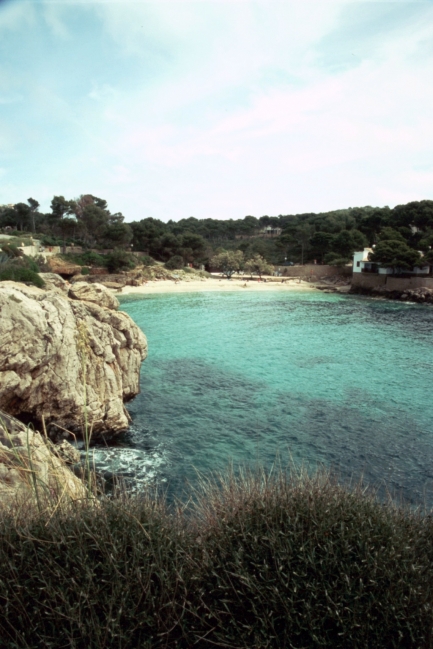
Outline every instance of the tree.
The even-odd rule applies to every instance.
[[[39,202],[32,198],[28,198],[27,201],[29,205],[32,227],[32,232],[34,233],[36,232],[35,219],[35,214],[38,210],[39,204],[40,206]]]
[[[344,230],[335,236],[332,242],[332,251],[339,254],[341,258],[350,259],[356,250],[362,250],[367,246],[368,242],[364,234],[355,229],[350,230]]]
[[[332,243],[334,237],[331,233],[318,231],[312,236],[310,240],[313,250],[312,252],[323,260],[323,256],[330,251]]]
[[[392,268],[394,272],[397,270],[412,270],[416,266],[420,265],[421,261],[421,256],[419,252],[409,247],[406,243],[395,240],[385,240],[379,242],[375,247],[374,252],[368,254],[369,261],[379,264],[383,266]]]
[[[304,251],[307,250],[310,244],[310,238],[312,237],[314,230],[312,226],[307,224],[304,224],[296,229],[294,236],[295,239],[301,247],[301,264],[304,265]]]
[[[104,244],[108,247],[123,247],[129,245],[133,238],[133,233],[131,227],[127,224],[120,222],[114,222],[106,227],[103,233],[102,237]]]
[[[71,202],[71,208],[76,216],[77,220],[82,226],[82,230],[84,238],[87,243],[93,243],[98,241],[110,222],[110,213],[107,207],[107,202],[103,199],[94,196],[90,194],[82,195],[75,201]]]
[[[391,227],[383,227],[378,236],[378,241],[398,241],[403,243],[407,243],[405,237],[398,231]]]
[[[188,262],[193,262],[201,259],[205,256],[207,247],[207,242],[201,235],[190,232],[186,232],[181,235],[181,256]]]
[[[167,231],[167,227],[163,222],[151,217],[149,217],[138,222],[133,222],[129,224],[133,233],[133,237],[132,241],[134,248],[134,250],[146,252],[148,254],[152,254],[155,247],[155,242],[163,233]]]
[[[225,251],[225,250],[211,258],[210,263],[211,267],[219,270],[229,278],[236,272],[242,269],[244,264],[244,256],[241,250],[231,251]]]
[[[63,196],[54,196],[51,202],[50,206],[52,214],[55,220],[60,220],[66,215],[71,214],[75,206],[75,202],[66,200]],[[27,200],[30,202],[31,198]]]
[[[245,262],[244,266],[245,270],[251,274],[259,275],[260,279],[263,274],[271,274],[273,271],[273,266],[268,263],[262,256],[256,254],[253,258]]]
[[[22,203],[15,204],[13,209],[15,218],[16,227],[21,230],[27,230],[30,225],[30,208],[28,204]]]

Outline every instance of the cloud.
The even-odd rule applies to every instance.
[[[284,213],[384,201],[391,203],[401,195],[422,198],[431,193],[430,170],[433,135],[431,120],[433,101],[430,79],[433,72],[433,9],[431,3],[307,2],[204,2],[41,3],[38,12],[31,3],[16,3],[29,8],[29,16],[20,28],[17,9],[0,29],[27,44],[26,52],[15,52],[0,74],[0,98],[23,97],[16,110],[5,104],[6,116],[0,124],[3,140],[21,161],[16,167],[12,155],[7,159],[0,154],[0,164],[16,177],[17,186],[26,187],[30,177],[35,184],[31,192],[41,201],[57,193],[73,196],[86,191],[107,197],[113,209],[122,211],[131,219],[150,214],[165,219],[190,215],[235,218],[251,213]]]

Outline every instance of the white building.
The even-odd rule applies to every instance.
[[[364,248],[364,251],[358,251],[354,253],[353,262],[353,273],[370,272],[377,272],[377,270],[373,270],[372,268],[374,265],[377,269],[377,264],[374,264],[368,260],[368,254],[373,252],[373,248]]]
[[[371,248],[364,248],[364,250],[355,252],[353,258],[353,273],[374,273],[382,275],[389,275],[394,274],[394,269],[389,267],[381,267],[379,264],[369,261],[368,257],[369,253],[373,253],[375,251]],[[430,269],[430,265],[426,265],[422,267],[414,267],[412,271],[403,270],[404,274],[417,275],[424,275],[429,274]]]

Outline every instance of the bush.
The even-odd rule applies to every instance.
[[[106,267],[106,257],[97,253],[90,251],[79,254],[69,253],[60,255],[61,258],[72,263],[82,266],[95,266]]]
[[[0,281],[12,281],[24,283],[28,284],[32,284],[40,288],[43,288],[45,284],[41,277],[34,271],[27,268],[20,267],[18,266],[10,265],[0,271]]]
[[[43,235],[41,239],[41,244],[45,246],[62,246],[63,244],[63,239],[59,239],[56,237],[49,235]]]
[[[90,271],[88,267],[84,266],[81,269],[81,275],[89,275]]]
[[[192,499],[192,509],[178,508],[170,512],[163,500],[153,499],[151,492],[135,497],[121,496],[100,500],[100,506],[78,503],[66,513],[54,508],[52,514],[30,517],[20,522],[5,513],[0,520],[0,605],[0,646],[5,649],[58,647],[119,649],[153,648],[202,649],[218,646],[257,649],[285,649],[322,647],[326,649],[431,649],[433,642],[433,517],[379,502],[359,488],[348,491],[324,474],[270,477],[256,472],[204,482]]]
[[[35,259],[35,258],[27,256],[23,256],[22,261],[28,269],[36,273],[38,273],[40,269],[38,264]]]
[[[118,249],[119,250],[114,250],[105,256],[105,265],[110,273],[114,273],[123,270],[129,270],[135,268],[135,260],[133,256],[129,253],[127,251]]]
[[[149,267],[155,265],[155,260],[150,257],[151,256],[145,255],[139,257],[139,263],[146,267]]]
[[[17,245],[10,243],[6,243],[1,245],[1,250],[7,255],[11,258],[17,258],[23,255],[23,251]]]
[[[165,268],[169,269],[170,270],[178,270],[183,268],[184,266],[184,262],[183,257],[179,255],[175,255],[170,258],[165,264]]]

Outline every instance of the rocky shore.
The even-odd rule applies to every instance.
[[[71,438],[69,431],[78,437],[82,435],[86,423],[93,437],[110,436],[127,428],[130,419],[123,403],[139,393],[139,374],[141,363],[147,355],[147,342],[145,336],[128,315],[117,310],[119,305],[117,298],[103,285],[80,282],[70,285],[56,274],[40,274],[46,283],[44,289],[13,282],[0,282],[0,407],[5,413],[18,417],[23,423],[32,422],[39,430],[44,425],[51,439]]]
[[[433,304],[433,290],[425,287],[421,287],[413,289],[407,289],[403,291],[392,290],[383,286],[371,288],[368,288],[352,285],[349,292],[353,294],[363,295],[403,301],[420,303],[425,304]]]

